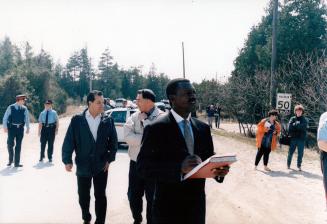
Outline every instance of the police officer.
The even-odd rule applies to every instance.
[[[40,159],[39,161],[42,162],[45,156],[45,149],[47,142],[48,144],[48,148],[47,153],[49,161],[50,162],[52,162],[53,148],[55,137],[58,131],[59,125],[57,112],[51,108],[53,104],[52,100],[47,100],[44,105],[44,110],[40,113],[39,117],[39,121],[38,134],[40,137],[41,146]]]
[[[8,107],[4,115],[3,120],[3,124],[4,132],[8,133],[7,146],[8,147],[9,159],[7,166],[11,166],[14,158],[14,163],[15,167],[21,167],[24,166],[20,164],[21,145],[24,134],[24,127],[26,124],[26,134],[28,134],[30,129],[29,124],[30,123],[29,118],[29,113],[27,108],[24,104],[26,100],[26,95],[16,95],[16,102]],[[15,146],[15,152],[13,147]],[[15,144],[15,139],[16,141],[16,147]]]

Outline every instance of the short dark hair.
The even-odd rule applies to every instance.
[[[174,79],[168,82],[166,89],[166,95],[169,100],[169,98],[170,95],[174,95],[178,92],[177,91],[179,84],[185,82],[189,83],[191,82],[187,79],[183,78],[177,78],[175,79]]]
[[[272,111],[271,109],[268,113],[268,115],[269,117],[273,115],[276,116],[278,116],[278,111],[274,109]]]
[[[152,90],[148,89],[140,89],[142,90],[138,90],[137,93],[137,94],[141,94],[144,99],[148,99],[152,101],[153,102],[155,102],[156,96]]]
[[[97,90],[92,90],[92,92],[91,90],[87,96],[87,105],[89,105],[89,102],[94,102],[95,98],[95,96],[103,96],[102,92]]]

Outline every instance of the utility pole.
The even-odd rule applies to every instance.
[[[277,26],[278,6],[278,0],[273,0],[274,2],[273,10],[272,33],[272,46],[271,65],[271,69],[270,96],[270,106],[271,108],[275,108],[276,106],[276,83],[275,79],[276,61],[276,49],[277,30]]]
[[[184,52],[184,44],[182,41],[182,49],[183,63],[183,78],[185,78],[185,65]]]
[[[89,62],[90,60],[89,65],[90,63],[89,74],[89,86],[91,92],[92,90],[92,67],[91,60],[92,60],[90,56]]]

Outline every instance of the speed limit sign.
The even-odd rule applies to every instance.
[[[276,109],[280,111],[281,113],[290,114],[291,104],[291,99],[292,95],[287,93],[277,93],[276,108]]]

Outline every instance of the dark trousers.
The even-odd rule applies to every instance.
[[[265,166],[269,165],[268,164],[269,159],[269,155],[271,151],[271,150],[270,146],[269,148],[262,146],[258,149],[255,160],[255,165],[256,167],[259,163],[263,155],[263,161]]]
[[[296,139],[292,138],[290,144],[287,160],[287,166],[290,167],[293,155],[297,146],[298,152],[297,163],[297,167],[300,168],[302,163],[303,153],[304,155],[304,146],[305,142],[304,139]]]
[[[152,216],[152,205],[154,190],[154,184],[149,181],[145,181],[142,177],[141,178],[137,172],[136,167],[136,162],[131,160],[130,162],[129,177],[128,197],[131,211],[135,222],[142,222],[143,198],[144,192],[147,202],[146,214],[147,220],[147,224],[151,224]]]
[[[106,189],[107,184],[108,172],[102,172],[92,177],[83,177],[77,176],[78,190],[79,198],[79,202],[82,212],[82,219],[85,221],[91,221],[91,215],[89,211],[90,203],[90,192],[92,180],[93,179],[94,190],[95,202],[96,224],[101,224],[105,223],[106,213],[107,208]]]
[[[327,152],[320,152],[321,168],[323,176],[323,182],[325,191],[326,205],[327,207]]]
[[[54,126],[52,127],[42,127],[41,131],[41,135],[40,139],[41,145],[40,159],[43,159],[45,156],[45,150],[46,144],[48,144],[48,148],[47,153],[49,161],[50,160],[52,160],[53,150],[53,146],[55,138],[55,133],[56,127]]]
[[[220,116],[215,116],[215,124],[216,128],[219,128],[220,124]]]
[[[172,199],[171,201],[159,202],[161,199],[157,200],[157,197],[153,203],[153,224],[205,224],[206,216],[206,200],[204,194],[202,198],[201,196],[197,199],[190,199],[192,198],[184,199],[182,202],[177,200]]]
[[[7,144],[9,156],[9,163],[12,163],[14,157],[14,161],[15,165],[19,165],[20,161],[21,145],[24,134],[24,128],[23,126],[18,128],[14,126],[8,129],[8,133]],[[15,139],[16,141],[16,146],[15,143]],[[14,149],[14,145],[15,147],[15,152]]]

